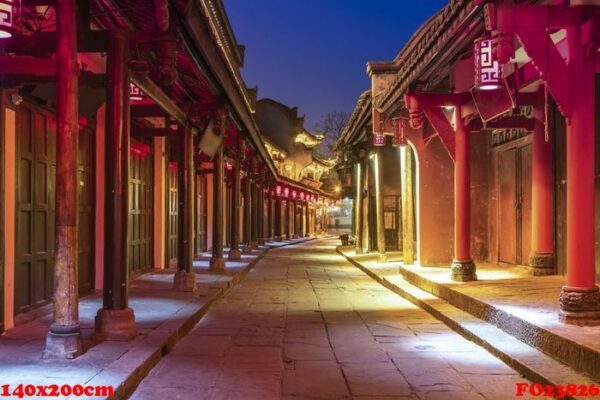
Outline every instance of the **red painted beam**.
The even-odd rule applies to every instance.
[[[455,160],[455,131],[441,108],[437,107],[426,107],[423,111],[440,138],[452,160]]]

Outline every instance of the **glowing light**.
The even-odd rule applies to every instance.
[[[13,0],[0,0],[0,39],[12,37],[12,33],[15,13],[14,14]]]
[[[144,94],[139,87],[132,83],[130,83],[129,98],[132,101],[141,101],[145,99],[145,95]]]
[[[338,193],[341,192],[341,188],[340,186],[336,186],[334,190],[337,194]]]
[[[374,133],[373,136],[373,145],[377,147],[380,147],[385,146],[385,135],[382,133]]]
[[[475,40],[475,88],[482,90],[494,90],[501,87],[503,78],[501,66],[498,61],[495,53],[493,50],[493,44],[491,39],[486,37]]]

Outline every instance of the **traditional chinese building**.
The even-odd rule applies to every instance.
[[[454,281],[477,280],[476,265],[525,266],[534,275],[565,274],[567,281],[560,294],[561,322],[579,324],[596,323],[600,315],[600,298],[596,281],[600,273],[599,251],[594,235],[600,225],[594,206],[600,192],[595,182],[598,127],[598,59],[600,8],[593,2],[537,2],[514,4],[510,2],[451,0],[447,6],[423,24],[393,61],[367,63],[372,89],[361,95],[347,127],[337,143],[339,166],[351,179],[345,182],[355,201],[354,233],[357,252],[375,251],[383,262],[393,242],[389,239],[392,226],[396,230],[405,263],[450,266],[448,272]],[[400,188],[398,206],[401,215],[396,226],[391,223],[390,181]]]
[[[237,43],[220,0],[134,2],[128,0],[0,1],[0,113],[1,183],[0,332],[49,312],[54,312],[44,353],[45,358],[73,358],[82,352],[77,300],[95,289],[103,291],[103,304],[96,314],[95,340],[127,340],[135,336],[135,311],[127,304],[130,278],[148,271],[173,267],[173,290],[194,291],[198,285],[192,263],[196,253],[211,251],[210,270],[223,271],[227,260],[239,260],[241,251],[281,236],[284,229],[295,227],[298,236],[316,232],[317,218],[326,196],[318,192],[317,177],[323,166],[313,161],[305,173],[312,185],[279,172],[255,121],[256,91],[247,89],[240,72],[244,59],[244,47]],[[297,224],[283,220],[282,190],[290,194],[283,202],[296,205]]]

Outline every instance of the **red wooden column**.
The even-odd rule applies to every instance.
[[[194,157],[193,135],[194,131],[189,123],[179,129],[178,163],[178,238],[177,271],[174,275],[174,289],[182,291],[195,291],[197,288],[197,282],[196,275],[193,270],[194,246],[193,240],[194,230],[194,215],[193,208],[195,203],[194,195],[195,180]]]
[[[223,148],[221,144],[213,158],[213,167],[214,171],[213,180],[213,191],[214,195],[213,210],[213,241],[212,256],[209,263],[209,271],[225,271],[225,260],[223,257],[223,187],[224,171]]]
[[[287,209],[286,220],[287,224],[286,235],[286,239],[288,240],[292,239],[293,217],[294,213],[293,202],[288,196],[287,203]]]
[[[251,179],[251,188],[250,192],[251,198],[251,212],[250,216],[251,228],[251,240],[250,245],[252,249],[256,249],[258,246],[258,217],[257,213],[258,203],[258,190],[257,183],[256,179]]]
[[[455,141],[455,165],[454,178],[455,200],[454,208],[455,218],[454,228],[455,232],[454,258],[451,268],[452,272],[451,279],[457,281],[470,281],[476,279],[475,265],[470,254],[470,194],[469,131],[464,123],[464,119],[460,111],[461,107],[455,107],[456,118]]]
[[[273,230],[273,198],[271,189],[268,189],[267,194],[267,227],[266,240],[269,241],[273,240],[274,235]]]
[[[107,68],[106,136],[105,170],[105,226],[103,308],[98,311],[95,322],[95,337],[99,339],[118,340],[128,340],[136,335],[134,310],[128,307],[128,282],[127,253],[129,166],[129,134],[130,133],[128,55],[129,44],[125,32],[111,31],[108,43]]]
[[[265,218],[264,211],[264,180],[263,180],[257,190],[258,190],[257,197],[258,195],[257,219],[258,217],[258,245],[265,245],[265,229],[264,222]]]
[[[231,212],[231,247],[228,256],[229,260],[241,260],[241,252],[239,246],[240,242],[239,233],[240,213],[241,203],[241,195],[240,197],[241,186],[240,161],[239,160],[234,164],[233,179],[233,184]]]
[[[243,254],[251,253],[252,249],[251,242],[252,229],[251,222],[251,216],[252,212],[251,203],[251,187],[250,174],[251,173],[247,172],[244,183],[244,241],[245,245],[243,249]]]
[[[304,234],[305,237],[310,237],[310,219],[311,221],[309,205],[307,199],[304,204],[305,214],[305,220],[304,225],[305,229]]]
[[[600,292],[596,284],[595,257],[595,120],[595,60],[593,55],[588,55],[588,46],[583,46],[581,32],[582,26],[573,25],[567,29],[567,36],[570,59],[569,67],[571,99],[571,117],[567,119],[567,248],[567,284],[562,289],[560,297],[561,310],[560,319],[568,323],[578,323],[582,322],[593,324],[600,322]]]
[[[71,0],[57,2],[57,62],[58,80],[57,84],[58,98],[58,129],[56,141],[56,221],[55,225],[56,243],[56,255],[54,273],[54,318],[46,338],[46,346],[42,357],[50,359],[68,359],[76,357],[83,352],[80,331],[78,311],[77,214],[77,183],[78,137],[79,133],[78,118],[78,87],[77,44],[75,10],[75,2]]]
[[[282,202],[281,198],[278,194],[275,199],[274,220],[274,241],[282,241],[282,231],[283,233],[282,224]]]
[[[355,254],[363,254],[362,246],[363,248],[363,201],[363,177],[366,172],[365,167],[365,163],[366,162],[362,161],[356,164],[357,174],[356,172],[355,191],[356,189],[354,205],[355,209]]]
[[[546,121],[546,102],[544,85],[539,88],[534,111],[534,128],[532,140],[532,224],[531,253],[529,257],[529,263],[535,276],[555,274],[554,262],[553,185],[552,141],[545,139]]]
[[[381,146],[376,148],[375,164],[375,185],[376,217],[377,247],[378,255],[377,262],[386,262],[387,258],[385,240],[385,229],[383,187],[383,146]]]

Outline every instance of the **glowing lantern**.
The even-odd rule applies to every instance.
[[[285,187],[283,193],[284,193],[284,197],[288,197],[289,195],[289,188],[287,187]]]
[[[293,198],[295,199],[297,195],[297,194],[296,190],[293,190],[292,193],[292,198]]]
[[[15,8],[13,0],[0,0],[0,39],[12,37],[15,13]]]
[[[373,145],[377,147],[385,146],[385,135],[382,133],[374,133],[373,138]]]
[[[145,99],[145,95],[144,94],[139,87],[132,83],[130,83],[129,98],[132,101],[141,101]]]
[[[282,187],[279,185],[277,185],[275,191],[276,189],[276,194],[279,198],[281,196],[282,192]]]
[[[392,146],[397,147],[404,147],[407,143],[407,120],[403,118],[396,119],[396,127],[395,125],[396,130],[392,142]]]
[[[304,200],[305,196],[305,193],[304,192],[300,192],[300,199],[303,200]]]
[[[475,88],[482,90],[494,90],[500,88],[502,85],[503,76],[501,66],[497,59],[495,52],[493,50],[493,44],[491,39],[486,37],[487,38],[480,38],[475,40],[475,48],[474,52],[475,64]]]

